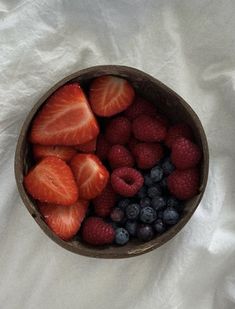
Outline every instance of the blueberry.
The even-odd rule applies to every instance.
[[[140,198],[144,198],[146,196],[147,192],[147,188],[144,186],[138,191],[137,196]]]
[[[151,175],[145,175],[144,178],[144,184],[149,187],[153,185],[154,184],[150,176]]]
[[[163,219],[163,210],[159,211],[158,210],[157,216],[159,219]]]
[[[162,179],[159,183],[164,193],[165,192],[166,193],[168,191],[167,178],[168,177],[166,177],[162,178]]]
[[[140,211],[140,207],[139,205],[135,203],[136,204],[131,204],[127,206],[126,211],[126,215],[128,219],[133,220],[137,219],[139,215]]]
[[[144,223],[151,223],[156,220],[157,216],[157,214],[155,210],[151,207],[147,206],[149,207],[145,207],[141,209],[140,214],[140,220]]]
[[[174,208],[170,207],[168,207],[165,211],[164,209],[163,216],[163,222],[168,225],[174,225],[178,222],[180,217],[178,213]]]
[[[171,160],[169,157],[165,159],[162,164],[162,168],[164,175],[168,176],[169,175],[175,170],[175,167],[171,161]]]
[[[167,201],[167,207],[174,207],[178,212],[182,212],[184,205],[183,203],[174,197],[172,197],[172,196],[168,198]]]
[[[118,228],[117,230],[116,228],[115,240],[116,244],[123,245],[125,245],[129,240],[129,234],[127,230],[123,228]]]
[[[161,180],[163,176],[163,172],[162,168],[158,165],[156,166],[151,169],[150,176],[153,182],[155,182],[155,183],[160,181]]]
[[[113,222],[118,222],[118,223],[122,222],[122,219],[123,221],[125,215],[124,210],[121,210],[123,209],[116,207],[118,208],[114,208],[111,213],[110,215],[110,219],[111,218]]]
[[[127,199],[122,199],[118,202],[117,207],[121,208],[121,209],[125,210],[125,209],[130,203],[130,199],[125,198]]]
[[[139,240],[145,242],[151,240],[153,238],[154,234],[153,228],[149,225],[145,224],[142,224],[137,227],[137,236]]]
[[[160,234],[164,232],[165,232],[166,228],[165,225],[161,219],[157,219],[154,223],[153,226],[156,232]]]
[[[152,198],[157,197],[155,196],[160,196],[162,194],[162,190],[159,184],[157,184],[149,188],[147,192],[149,197]]]
[[[152,199],[152,207],[157,211],[161,210],[162,209],[166,206],[166,198],[159,196]]]
[[[135,236],[136,234],[137,227],[137,223],[138,222],[134,221],[127,220],[125,226],[125,227],[128,232],[130,236]]]
[[[140,200],[140,207],[144,207],[151,206],[151,199],[147,197],[144,197],[144,198]]]

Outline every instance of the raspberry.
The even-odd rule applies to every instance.
[[[108,152],[110,148],[111,147],[109,143],[105,138],[104,136],[100,134],[97,139],[96,151],[96,155],[98,156],[100,160],[105,160],[107,157]]]
[[[131,167],[134,165],[134,160],[130,152],[124,146],[120,145],[115,145],[113,146],[112,146],[108,154],[108,158],[111,168],[113,169],[126,166]]]
[[[163,115],[159,113],[155,115],[155,117],[158,121],[162,123],[163,126],[168,127],[169,125],[169,120]]]
[[[173,143],[172,148],[171,159],[172,163],[176,166],[177,169],[186,169],[194,167],[199,163],[202,154],[200,148],[195,144],[189,140],[185,138],[179,138]]]
[[[151,103],[140,97],[137,97],[131,106],[127,108],[124,114],[128,119],[132,120],[139,116],[140,115],[144,114],[147,115],[152,115],[156,113],[156,106]]]
[[[115,237],[115,231],[113,227],[109,224],[103,221],[103,219],[96,217],[88,217],[90,218],[86,219],[83,225],[82,232],[82,236],[83,240],[89,244],[94,245],[98,245],[111,244],[113,241]]]
[[[144,181],[143,177],[140,172],[132,168],[128,167],[123,167],[121,168],[115,169],[111,175],[111,183],[114,190],[116,192],[123,196],[128,197],[134,196],[140,189],[143,185]]]
[[[130,151],[132,152],[136,144],[140,143],[139,142],[136,138],[132,136],[129,141],[127,146]]]
[[[112,187],[111,184],[108,184],[101,194],[93,200],[94,209],[97,216],[104,217],[109,216],[112,210],[115,205],[117,196]]]
[[[107,124],[106,128],[105,137],[109,143],[110,142],[112,145],[117,144],[122,144],[122,145],[127,143],[130,137],[131,131],[131,124],[129,120],[126,117],[120,116],[113,119]]]
[[[136,138],[141,141],[146,142],[155,142],[162,141],[165,137],[167,132],[167,128],[163,123],[163,122],[155,117],[150,116],[146,115],[141,115],[134,119],[134,120],[132,124],[132,130],[134,134],[135,138]]]
[[[197,169],[193,168],[194,169],[182,170],[176,170],[167,178],[167,182],[169,190],[175,197],[181,200],[184,200],[189,199],[196,195],[198,191],[199,183],[199,173]]]
[[[178,123],[178,124],[171,126],[168,131],[165,139],[165,143],[170,149],[172,146],[172,145],[176,139],[180,137],[184,137],[191,140],[193,136],[191,128],[185,123]]]
[[[137,162],[137,166],[141,169],[147,169],[151,168],[158,163],[161,158],[162,158],[164,153],[161,145],[156,143],[157,144],[151,143],[140,143],[134,146],[133,153]]]

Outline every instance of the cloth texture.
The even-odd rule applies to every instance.
[[[0,308],[5,309],[62,309],[66,308],[93,309],[119,309],[123,308],[134,309],[235,309],[235,187],[234,183],[235,167],[235,101],[235,1],[185,0],[166,1],[154,0],[96,0],[63,1],[59,0],[0,0],[0,252]],[[191,106],[199,116],[206,132],[210,150],[210,168],[208,185],[200,205],[190,221],[180,233],[164,246],[147,254],[133,258],[120,260],[108,260],[88,258],[66,251],[48,238],[29,215],[20,198],[16,186],[14,174],[14,153],[19,132],[26,115],[35,103],[48,89],[65,76],[83,68],[103,64],[121,64],[135,67],[152,75],[180,94]]]

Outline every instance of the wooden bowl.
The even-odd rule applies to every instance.
[[[19,137],[15,155],[15,176],[19,192],[24,203],[33,218],[46,234],[54,241],[62,247],[75,253],[87,256],[99,258],[120,258],[131,257],[148,252],[164,244],[177,234],[189,220],[199,204],[204,192],[207,182],[209,162],[209,156],[206,136],[201,123],[198,117],[188,104],[177,94],[161,82],[149,75],[141,71],[134,68],[123,66],[106,65],[92,67],[79,71],[63,79],[55,85],[44,95],[39,100],[34,106],[27,116],[22,127]],[[201,174],[199,194],[186,202],[185,209],[181,219],[178,223],[162,235],[156,237],[150,241],[145,243],[141,243],[137,241],[132,241],[122,247],[115,246],[95,247],[84,244],[77,239],[66,242],[59,238],[50,230],[37,209],[35,201],[26,193],[23,184],[23,177],[32,163],[31,148],[27,140],[27,134],[34,116],[50,95],[61,86],[69,82],[77,81],[86,89],[92,79],[99,76],[109,74],[119,76],[129,80],[138,94],[157,105],[158,110],[162,112],[173,122],[183,121],[188,123],[193,130],[196,141],[201,148],[203,153],[203,158],[200,165]]]

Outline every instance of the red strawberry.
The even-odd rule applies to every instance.
[[[75,149],[71,147],[67,146],[47,146],[39,145],[35,144],[37,145],[33,145],[33,154],[35,159],[38,160],[39,160],[46,157],[51,156],[57,157],[65,161],[70,161],[71,159],[76,153]]]
[[[141,115],[149,115],[151,116],[155,114],[156,112],[156,106],[148,101],[140,97],[136,97],[132,105],[125,110],[124,114],[128,119],[132,120]]]
[[[153,117],[146,115],[141,115],[139,116],[133,120],[132,126],[132,130],[134,134],[135,138],[136,138],[141,141],[146,142],[156,142],[161,141],[165,138],[167,131],[167,130],[166,126],[162,123],[163,122],[155,117]]]
[[[72,172],[69,166],[65,162],[58,158],[54,157],[46,157],[39,162],[24,178],[24,185],[28,193],[34,198],[42,202],[53,203],[63,205],[70,205],[76,202],[78,198],[78,189]]]
[[[184,123],[179,123],[170,127],[167,133],[165,140],[165,144],[170,148],[171,148],[174,141],[180,137],[184,137],[190,140],[192,139],[193,135],[191,128],[186,124]]]
[[[91,153],[95,152],[96,148],[97,139],[96,138],[92,140],[91,141],[84,144],[77,145],[76,148],[78,150],[85,153]]]
[[[73,157],[70,163],[73,172],[78,185],[79,193],[80,198],[87,200],[93,199],[101,193],[106,186],[109,178],[109,173],[107,170],[98,158],[98,157],[92,154],[78,154]]]
[[[117,195],[110,184],[108,184],[101,194],[94,199],[93,202],[95,212],[97,216],[104,217],[109,216],[112,210],[115,205],[117,197]]]
[[[134,164],[134,160],[130,152],[124,146],[120,145],[115,145],[111,147],[108,154],[108,158],[111,168],[114,169],[119,167],[123,167],[127,166],[132,167]]]
[[[60,88],[48,99],[46,103],[39,112],[33,122],[30,137],[30,141],[33,143],[45,145],[76,145],[85,143],[96,137],[100,131],[96,120],[90,108],[86,98],[78,83],[66,85]]]
[[[92,82],[89,95],[91,107],[94,113],[100,116],[110,117],[123,111],[132,104],[134,97],[135,93],[133,88],[128,81],[122,78],[117,77],[109,75],[105,75],[107,76],[102,76],[97,78]]]
[[[141,169],[149,169],[151,168],[158,163],[163,156],[164,154],[163,148],[160,144],[156,143],[137,143],[133,149],[133,153],[135,157],[137,164],[137,166]]]
[[[194,169],[182,170],[177,170],[173,171],[171,175],[167,178],[167,183],[169,191],[177,198],[182,200],[186,200],[191,198],[197,194],[198,193],[199,183],[199,173],[197,169],[193,168]]]
[[[130,137],[131,133],[131,124],[129,120],[126,117],[120,116],[113,119],[107,124],[106,129],[105,136],[106,140],[112,144],[112,145],[119,144],[126,144],[128,141]]]
[[[85,217],[88,206],[88,201],[79,200],[74,204],[69,206],[65,206],[53,204],[49,204],[43,203],[39,204],[39,209],[45,220],[45,221],[52,231],[63,240],[69,240],[77,233],[80,228],[81,224]]]
[[[100,134],[97,139],[96,154],[99,158],[101,160],[105,160],[107,158],[108,152],[111,146],[107,140],[106,140],[104,136]]]
[[[171,159],[172,163],[176,166],[177,169],[188,169],[196,166],[199,162],[201,158],[202,154],[200,148],[195,144],[189,140],[185,138],[181,137],[182,138],[179,138],[173,143],[172,148]]]
[[[90,218],[86,219],[83,225],[82,230],[82,237],[85,242],[92,245],[101,245],[110,244],[114,241],[115,233],[114,229],[111,224],[106,223],[103,219],[96,217],[88,217]]]

